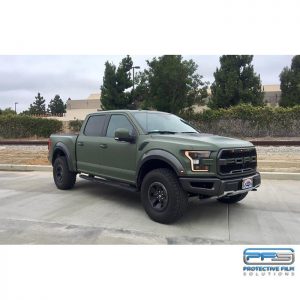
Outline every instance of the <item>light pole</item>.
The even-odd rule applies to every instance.
[[[15,112],[17,115],[16,105],[17,107],[18,102],[16,102],[14,103],[15,107]]]

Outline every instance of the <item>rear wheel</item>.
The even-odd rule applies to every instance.
[[[156,169],[148,173],[143,180],[141,188],[141,197],[144,208],[149,217],[156,222],[167,224],[174,222],[180,218],[184,213],[187,207],[188,199],[186,192],[182,188],[176,176],[172,170],[164,168]]]
[[[69,170],[66,158],[67,157],[61,156],[55,159],[53,166],[53,175],[54,181],[58,189],[66,190],[67,189],[71,189],[74,185],[76,181],[76,173]]]
[[[226,196],[218,198],[218,202],[219,200],[220,202],[230,204],[238,202],[242,200],[247,196],[248,192],[246,192],[244,193],[230,196]]]

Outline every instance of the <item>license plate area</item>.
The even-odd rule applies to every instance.
[[[248,189],[253,187],[253,178],[244,178],[242,181],[242,187],[243,191],[244,189]]]

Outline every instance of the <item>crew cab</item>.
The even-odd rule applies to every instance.
[[[85,179],[99,182],[116,187],[126,188],[140,192],[142,203],[147,214],[155,221],[162,223],[172,223],[179,219],[187,209],[189,197],[199,195],[200,199],[212,197],[224,203],[235,203],[245,198],[248,192],[257,189],[261,183],[261,178],[257,170],[257,156],[255,147],[248,141],[208,134],[200,132],[193,126],[178,116],[169,113],[154,111],[132,110],[116,110],[112,111],[101,111],[87,115],[78,135],[68,135],[54,134],[49,137],[49,160],[53,166],[53,178],[58,189],[66,190],[71,188],[75,185],[77,175]]]

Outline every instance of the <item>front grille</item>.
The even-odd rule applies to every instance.
[[[256,170],[257,164],[257,156],[255,148],[235,148],[233,149],[224,149],[219,152],[218,159],[218,172],[223,175],[234,174],[244,173],[248,173]]]

